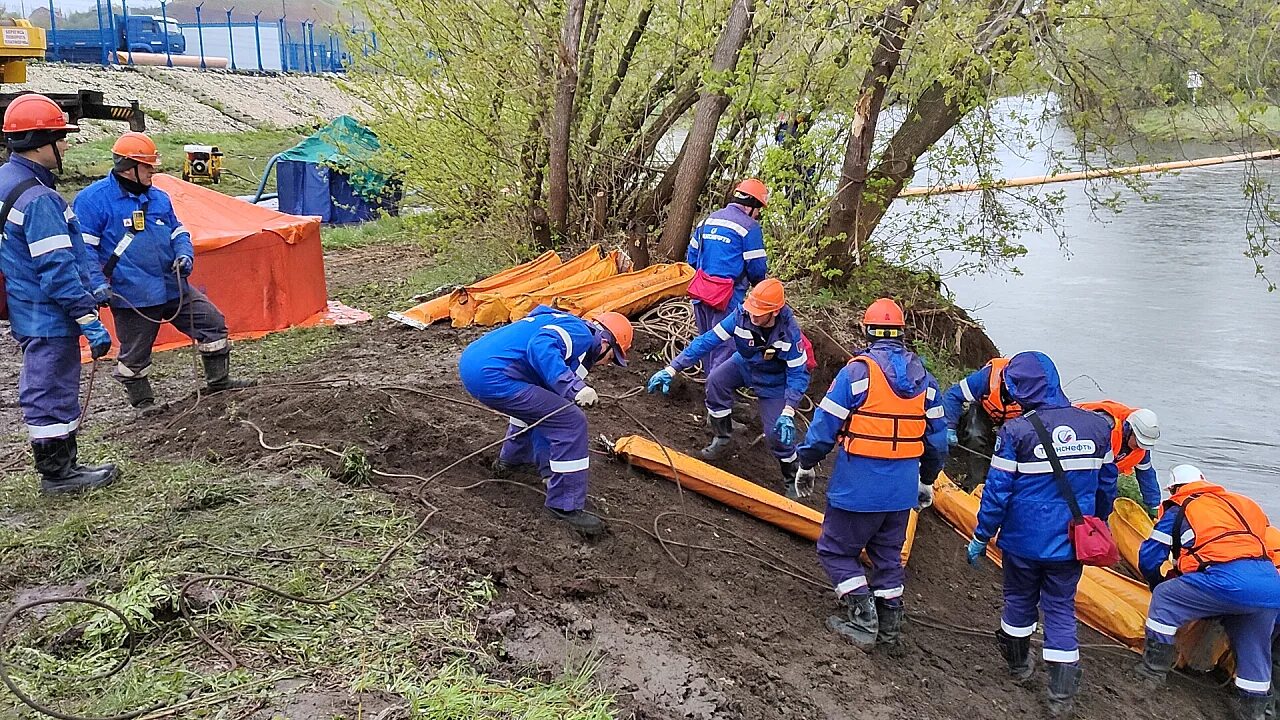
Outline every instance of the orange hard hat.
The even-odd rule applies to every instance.
[[[888,298],[880,298],[873,302],[866,310],[863,317],[863,324],[869,327],[896,327],[901,328],[905,327],[905,320],[903,310],[896,302]]]
[[[158,166],[160,162],[157,146],[151,138],[142,132],[127,132],[119,137],[113,145],[111,151],[115,156],[132,159],[140,163],[152,166]]]
[[[768,278],[755,285],[744,301],[743,306],[751,315],[763,315],[781,310],[785,304],[785,294],[783,284],[775,278]]]
[[[614,360],[620,366],[627,366],[627,355],[632,345],[634,333],[632,324],[626,316],[620,313],[611,311],[602,313],[595,317],[594,321],[608,332],[614,352]]]
[[[79,130],[78,126],[69,123],[61,108],[49,98],[41,94],[31,93],[19,96],[9,103],[4,113],[3,126],[3,133],[19,133],[33,131],[52,131],[75,132]]]
[[[741,182],[735,187],[733,195],[733,201],[738,202],[750,199],[754,199],[760,207],[767,206],[769,193],[768,189],[762,181],[756,178],[751,178]]]

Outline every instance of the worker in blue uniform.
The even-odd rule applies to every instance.
[[[1053,439],[1053,446],[1082,513],[1105,519],[1110,515],[1117,491],[1117,470],[1111,450],[1109,423],[1097,414],[1071,405],[1062,390],[1059,374],[1051,359],[1039,352],[1021,352],[1009,360],[1002,379],[1010,398],[1021,406],[1024,415],[1007,421],[1000,428],[982,496],[976,531],[966,550],[970,564],[975,564],[995,536],[1003,558],[1003,612],[996,638],[1011,675],[1023,681],[1031,676],[1030,639],[1042,611],[1044,624],[1043,660],[1047,663],[1049,712],[1056,717],[1070,717],[1082,678],[1075,611],[1076,588],[1083,571],[1067,532],[1073,513],[1058,484],[1041,439],[1028,414],[1034,414]]]
[[[735,394],[739,388],[751,387],[756,393],[761,421],[772,451],[779,463],[784,491],[793,499],[801,497],[794,481],[797,469],[795,411],[808,386],[810,374],[807,365],[807,354],[801,343],[801,331],[790,307],[786,304],[783,284],[771,277],[756,285],[738,310],[698,337],[666,367],[653,375],[647,385],[647,391],[668,393],[674,377],[721,346],[732,350],[730,359],[714,369],[706,382],[706,405],[713,436],[709,445],[700,452],[704,459],[715,460],[725,456],[732,444],[732,413]]]
[[[692,230],[685,261],[696,270],[688,289],[695,315],[695,324],[699,333],[705,333],[734,313],[743,301],[750,286],[766,279],[768,268],[764,240],[759,220],[769,196],[768,188],[759,179],[749,178],[737,186],[729,203],[723,208],[712,213]],[[716,345],[703,358],[703,372],[707,377],[734,353],[731,345]]]
[[[67,133],[77,131],[52,100],[36,93],[16,97],[4,112],[3,131],[11,155],[0,171],[0,203],[3,207],[3,237],[0,241],[0,271],[4,275],[11,330],[24,355],[19,382],[19,403],[31,441],[35,467],[40,474],[42,493],[71,493],[107,486],[118,476],[115,465],[87,466],[78,463],[77,432],[81,413],[79,394],[81,355],[79,336],[86,337],[94,360],[110,351],[113,339],[98,318],[97,307],[106,300],[107,284],[86,250],[76,218],[55,188],[54,169],[61,170]]]
[[[1163,683],[1176,658],[1175,634],[1184,624],[1207,617],[1219,617],[1235,651],[1238,698],[1234,716],[1239,720],[1263,720],[1269,705],[1272,667],[1271,639],[1280,605],[1280,574],[1273,563],[1268,539],[1269,519],[1255,501],[1208,482],[1198,468],[1185,464],[1173,467],[1167,474],[1170,497],[1162,503],[1160,517],[1139,552],[1140,571],[1153,589],[1146,625],[1146,642],[1142,661],[1137,668],[1138,676],[1157,686]],[[1172,567],[1166,574],[1161,567],[1168,561]]]
[[[905,343],[906,326],[904,313],[894,300],[881,298],[864,312],[863,329],[871,344],[839,371],[816,411],[803,444],[798,449],[800,468],[796,482],[805,490],[813,485],[817,465],[838,445],[839,449],[827,492],[827,506],[817,547],[820,561],[845,612],[828,618],[828,626],[864,649],[899,645],[904,610],[905,573],[902,556],[912,509],[928,507],[933,501],[933,484],[946,459],[945,425],[937,381]],[[860,559],[864,550],[872,565],[869,579]]]
[[[507,437],[493,469],[502,476],[523,466],[534,465],[547,483],[546,507],[551,514],[590,538],[605,531],[599,516],[586,511],[589,452],[587,417],[581,408],[595,406],[600,396],[585,380],[590,369],[609,360],[625,368],[634,330],[626,317],[616,312],[602,313],[590,321],[540,305],[523,319],[492,331],[468,345],[459,359],[459,374],[465,390],[483,404],[510,416]]]
[[[213,392],[254,386],[255,382],[230,377],[230,345],[225,318],[215,305],[187,279],[194,269],[195,253],[191,236],[175,215],[170,196],[151,182],[161,161],[155,143],[145,133],[128,132],[117,139],[112,148],[114,167],[108,176],[92,184],[76,197],[75,208],[83,226],[86,243],[93,249],[111,286],[110,305],[121,347],[114,375],[124,387],[130,404],[145,415],[159,410],[149,378],[154,341],[164,321],[194,340],[204,368],[207,389]]]

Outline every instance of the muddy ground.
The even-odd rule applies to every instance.
[[[704,720],[742,718],[964,718],[971,720],[1040,716],[1045,682],[1041,672],[1025,688],[1007,680],[989,632],[998,624],[999,578],[995,568],[971,569],[963,561],[963,540],[931,512],[923,518],[910,565],[907,601],[913,615],[901,655],[865,654],[829,632],[823,622],[836,607],[811,545],[696,495],[681,496],[671,482],[634,470],[602,453],[592,455],[591,502],[610,521],[611,533],[591,544],[542,513],[538,481],[473,485],[489,478],[490,449],[425,485],[413,479],[379,479],[408,504],[416,494],[441,509],[430,529],[459,561],[493,577],[501,591],[484,624],[484,633],[503,647],[507,672],[554,674],[567,663],[595,656],[603,663],[598,680],[618,695],[623,716]],[[380,319],[349,329],[322,358],[263,380],[269,383],[324,381],[313,385],[276,385],[204,398],[193,409],[188,376],[164,378],[159,391],[181,400],[159,417],[138,425],[122,408],[118,389],[109,382],[92,421],[115,424],[104,435],[149,455],[285,469],[309,451],[266,451],[244,419],[261,426],[268,444],[303,441],[335,448],[362,447],[379,471],[427,475],[501,437],[506,419],[471,405],[456,378],[456,356],[479,331],[439,327],[420,332]],[[1085,649],[1085,679],[1077,716],[1089,720],[1169,717],[1226,718],[1225,693],[1179,678],[1165,697],[1153,698],[1128,677],[1137,656],[1111,647]],[[624,406],[668,445],[691,453],[705,443],[700,388],[685,382],[667,399],[638,395]],[[746,442],[760,431],[747,406],[740,416],[749,426],[724,468],[766,485],[777,486],[777,466],[763,445]],[[619,396],[637,386],[667,359],[645,356],[657,347],[640,335],[631,368],[600,368],[590,378],[602,395]],[[331,258],[331,290],[384,273],[401,248]],[[641,431],[612,400],[589,412],[592,437],[617,438]],[[16,357],[7,338],[0,359],[0,411],[8,427],[19,427],[15,402]],[[708,522],[663,516],[655,527],[663,538],[733,551],[691,553],[669,546],[673,559],[652,536],[656,515],[674,510]],[[1082,643],[1101,646],[1111,642],[1082,627]],[[436,399],[389,387],[404,386],[436,394]],[[941,630],[934,620],[958,626]]]

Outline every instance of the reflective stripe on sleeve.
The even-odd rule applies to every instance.
[[[832,415],[842,420],[847,418],[851,411],[835,402],[829,397],[824,397],[819,404],[819,408]]]
[[[1172,546],[1172,537],[1166,533],[1153,528],[1148,539],[1155,541],[1168,546]]]
[[[549,324],[543,327],[545,329],[553,329],[560,337],[565,345],[564,358],[567,362],[572,356],[572,342],[571,337],[565,329],[557,325]]]
[[[733,221],[715,218],[709,218],[702,223],[707,226],[722,227],[731,230],[740,235],[745,237],[748,233],[747,229],[741,225]]]
[[[799,367],[805,365],[808,359],[807,354],[802,351],[800,355],[797,357],[787,361],[786,364],[789,367]]]
[[[100,237],[89,233],[82,233],[82,237],[86,245],[97,247],[100,243]]]
[[[990,467],[996,469],[1006,472],[1014,472],[1018,470],[1018,463],[1013,460],[1008,459],[1001,456],[996,455],[991,458]]]
[[[851,383],[850,390],[852,395],[856,395],[867,391],[869,387],[869,379],[865,378]]]
[[[176,239],[180,234],[188,232],[186,228],[180,225],[171,233],[171,239]]]
[[[971,389],[968,384],[968,378],[962,380],[958,383],[961,389],[964,399],[968,402],[975,402],[975,397]]]
[[[762,248],[757,250],[751,250],[743,252],[743,260],[763,259],[766,258],[766,251]]]
[[[729,340],[731,336],[718,322],[713,328],[714,334],[722,340]]]
[[[945,414],[944,408],[941,405],[926,409],[925,417],[932,419],[943,418]]]
[[[59,234],[36,241],[29,244],[29,250],[31,258],[37,258],[54,251],[72,247],[70,237],[66,234]]]

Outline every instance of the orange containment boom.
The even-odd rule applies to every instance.
[[[424,329],[434,323],[450,319],[454,328],[475,325],[489,326],[519,320],[541,303],[587,318],[610,310],[633,316],[669,299],[683,296],[695,272],[685,263],[655,265],[637,272],[622,272],[627,259],[616,251],[604,252],[598,245],[563,263],[554,252],[548,252],[536,259],[403,311],[390,313],[392,319],[418,329]]]
[[[761,486],[701,461],[638,436],[626,436],[615,442],[614,452],[634,465],[671,480],[678,481],[681,486],[760,519],[795,535],[816,542],[821,532],[823,514],[812,508],[784,497]],[[903,552],[904,563],[908,560],[916,529],[917,513],[912,511]]]

